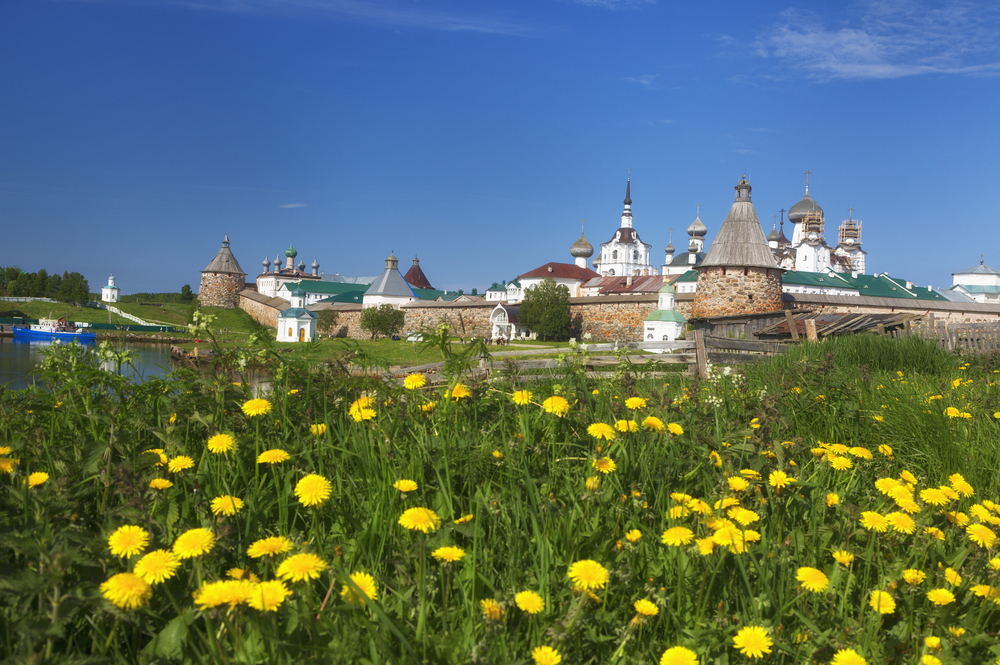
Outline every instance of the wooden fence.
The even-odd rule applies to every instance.
[[[956,351],[986,353],[992,353],[1000,351],[1000,323],[957,323],[947,324],[935,321],[933,315],[929,315],[925,320],[920,323],[909,326],[907,330],[900,330],[891,334],[895,337],[913,335],[926,339],[935,340],[941,348],[951,351]]]
[[[609,378],[624,365],[629,370],[653,377],[671,376],[677,372],[665,371],[667,365],[686,365],[689,372],[707,378],[710,363],[728,365],[750,363],[785,351],[785,344],[710,337],[698,330],[693,333],[694,339],[669,342],[641,342],[598,344],[579,344],[574,347],[550,348],[496,352],[481,360],[471,373],[475,378],[486,379],[514,377],[520,380],[536,380],[557,378],[571,371],[584,371],[589,378]],[[406,374],[425,371],[429,382],[434,383],[445,380],[436,372],[444,366],[444,361],[419,366],[400,368],[395,374],[397,380],[402,381]],[[651,352],[620,356],[599,354],[623,350]],[[560,357],[531,358],[543,355]]]

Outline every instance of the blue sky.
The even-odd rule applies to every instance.
[[[1000,8],[988,2],[688,2],[593,0],[370,0],[5,0],[0,9],[0,265],[82,271],[95,291],[113,270],[123,291],[177,291],[185,283],[196,285],[226,232],[243,269],[256,276],[263,260],[293,244],[307,264],[317,258],[326,273],[377,275],[391,251],[405,270],[415,254],[435,288],[483,288],[551,261],[572,262],[568,251],[586,217],[586,236],[596,247],[618,228],[627,170],[631,171],[634,225],[661,263],[671,226],[675,245],[683,247],[698,204],[711,241],[729,209],[740,174],[748,173],[758,214],[768,231],[772,217],[800,200],[809,168],[811,194],[826,211],[828,239],[852,206],[861,220],[869,269],[936,286],[951,285],[951,274],[981,260],[1000,270],[1000,225],[997,210]]]

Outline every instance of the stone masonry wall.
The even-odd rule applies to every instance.
[[[730,267],[713,267],[699,269],[698,283],[692,313],[693,318],[705,318],[774,312],[783,310],[781,271],[777,269]]]
[[[202,272],[198,296],[199,304],[205,306],[228,308],[235,308],[240,306],[240,298],[239,293],[245,288],[245,276],[240,274],[226,273],[214,273]]]
[[[277,328],[277,317],[279,310],[263,303],[258,302],[241,294],[239,298],[239,307],[249,314],[255,320],[260,324],[274,328]]]

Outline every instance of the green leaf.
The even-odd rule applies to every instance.
[[[141,652],[148,656],[157,656],[176,660],[182,656],[182,650],[188,634],[188,628],[194,620],[194,614],[192,610],[171,620],[158,635],[151,640]]]

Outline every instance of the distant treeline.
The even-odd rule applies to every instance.
[[[9,297],[35,297],[50,298],[65,302],[85,302],[90,299],[88,281],[78,272],[49,273],[44,268],[34,273],[23,272],[18,266],[0,267],[0,296]]]
[[[176,303],[187,304],[192,302],[195,296],[189,285],[184,285],[180,293],[137,293],[120,296],[120,302],[133,303],[154,303],[158,304],[171,303]]]

